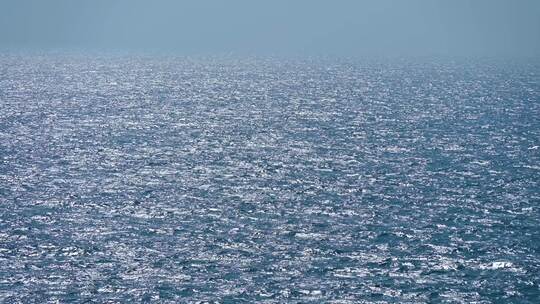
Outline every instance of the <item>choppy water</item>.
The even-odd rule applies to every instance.
[[[192,301],[294,303],[372,303],[540,303],[540,70],[539,65],[459,62],[398,62],[383,64],[307,61],[208,59],[153,59],[121,57],[0,56],[0,303],[86,302],[188,302]]]

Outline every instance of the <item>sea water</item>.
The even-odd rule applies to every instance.
[[[531,63],[460,60],[395,60],[390,62],[331,60],[292,60],[265,58],[188,58],[128,56],[30,55],[0,55],[0,303],[111,302],[326,303],[540,303],[540,65]]]

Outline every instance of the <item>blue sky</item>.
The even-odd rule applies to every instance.
[[[540,56],[540,0],[379,0],[373,1],[351,0],[226,0],[146,0],[0,0],[0,48],[33,49],[144,50],[161,50],[183,54],[200,53],[224,53],[362,56],[376,55],[405,56],[447,55],[468,56]]]

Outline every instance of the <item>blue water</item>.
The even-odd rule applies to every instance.
[[[0,303],[131,302],[308,303],[540,303],[540,65],[521,62],[398,60],[385,63],[320,60],[151,58],[122,56],[0,55]]]

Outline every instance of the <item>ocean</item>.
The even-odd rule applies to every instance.
[[[307,59],[212,57],[205,58],[173,57],[8,54],[0,55],[0,303],[516,303],[540,303],[540,65],[536,63],[455,59],[429,59],[378,61]]]

